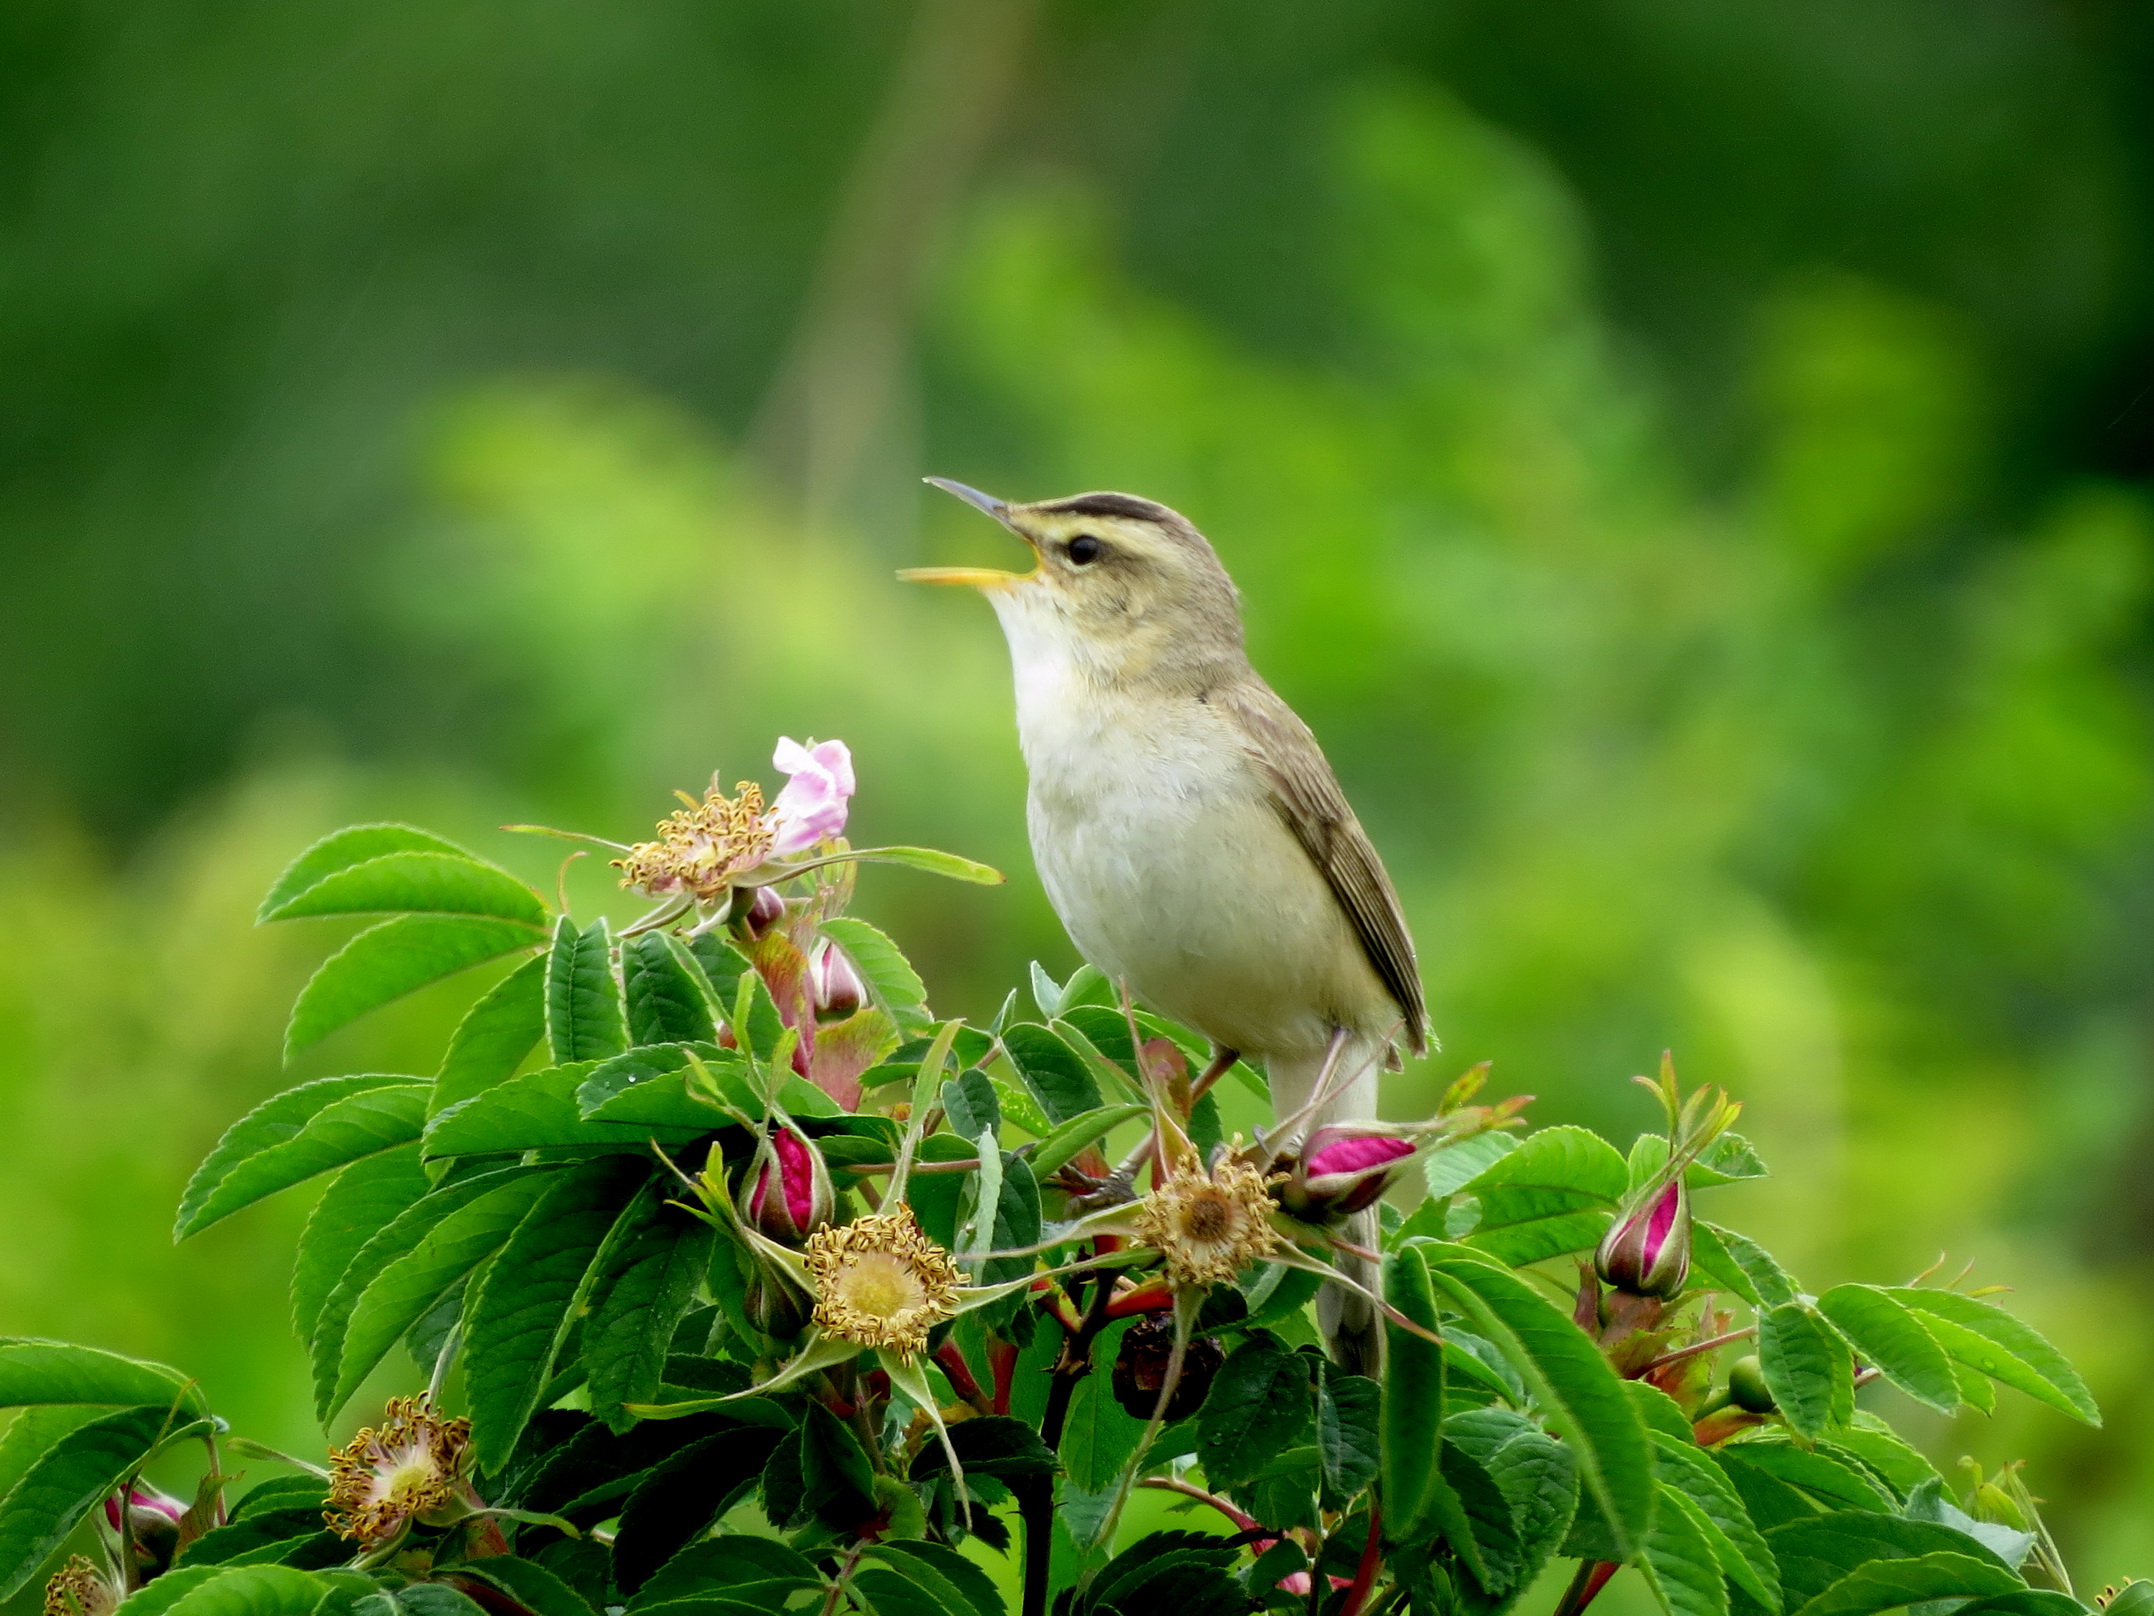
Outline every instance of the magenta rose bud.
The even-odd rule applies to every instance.
[[[1686,1188],[1679,1179],[1668,1183],[1629,1210],[1607,1233],[1594,1255],[1598,1276],[1610,1286],[1637,1295],[1665,1298],[1678,1294],[1688,1274],[1691,1240],[1691,1219]]]
[[[1397,1165],[1415,1153],[1412,1140],[1347,1125],[1333,1125],[1315,1130],[1280,1192],[1283,1205],[1297,1216],[1315,1222],[1365,1210],[1382,1196]]]
[[[841,950],[834,945],[826,943],[810,965],[810,988],[818,1020],[839,1020],[851,1015],[863,1007],[867,998],[865,985],[857,970]]]
[[[811,1141],[792,1127],[780,1123],[764,1143],[750,1166],[748,1216],[762,1233],[781,1244],[799,1245],[834,1216],[835,1193],[827,1166]]]

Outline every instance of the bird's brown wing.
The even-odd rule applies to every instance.
[[[1274,806],[1322,874],[1353,924],[1370,962],[1404,1013],[1406,1034],[1415,1054],[1427,1052],[1427,1014],[1414,949],[1396,892],[1371,842],[1358,822],[1312,732],[1282,699],[1257,680],[1210,692],[1207,700],[1227,713],[1239,727],[1253,761],[1271,786]]]

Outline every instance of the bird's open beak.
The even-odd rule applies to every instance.
[[[902,568],[898,574],[901,580],[936,585],[966,586],[989,589],[1015,582],[1029,575],[988,568],[958,567]],[[1007,503],[981,491],[948,479],[928,477],[924,481],[953,495],[995,519],[1022,539],[1026,537],[1009,519]]]

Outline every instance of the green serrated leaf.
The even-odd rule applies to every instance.
[[[1717,1456],[1748,1501],[1754,1496],[1744,1485],[1738,1467],[1758,1472],[1794,1491],[1811,1511],[1848,1510],[1891,1513],[1895,1503],[1865,1472],[1819,1449],[1806,1450],[1784,1441],[1764,1440],[1731,1444],[1718,1451]]]
[[[1007,877],[990,866],[952,854],[931,849],[901,846],[850,851],[830,861],[887,864],[910,868],[973,884],[992,885],[1004,884]]]
[[[668,1205],[662,1186],[648,1185],[621,1214],[594,1263],[591,1311],[582,1336],[582,1359],[589,1372],[589,1401],[592,1412],[617,1432],[626,1432],[635,1422],[622,1405],[655,1401],[675,1328],[694,1301],[696,1287],[709,1266],[714,1233],[709,1226]]]
[[[1460,1188],[1479,1202],[1480,1217],[1466,1243],[1514,1267],[1594,1246],[1606,1231],[1612,1209],[1621,1202],[1628,1182],[1625,1160],[1599,1136],[1576,1126],[1542,1129],[1499,1157]]]
[[[505,954],[532,947],[543,939],[539,932],[518,922],[478,917],[409,915],[392,918],[356,935],[319,968],[298,997],[286,1033],[285,1052],[287,1059],[362,1015],[418,989]]]
[[[2100,1414],[2083,1381],[2060,1352],[2028,1324],[1990,1304],[1955,1292],[1902,1286],[1884,1293],[1922,1315],[1944,1351],[1957,1361],[2092,1426],[2100,1426]]]
[[[409,1248],[370,1276],[361,1271],[370,1255],[372,1243],[354,1259],[354,1271],[338,1289],[359,1281],[340,1340],[323,1332],[316,1341],[317,1413],[326,1426],[398,1339],[501,1246],[548,1185],[550,1173],[512,1170],[489,1176],[483,1192],[447,1213]],[[322,1322],[328,1326],[340,1300],[333,1295]]]
[[[431,1186],[420,1163],[418,1144],[410,1143],[351,1164],[332,1181],[312,1210],[298,1243],[291,1290],[294,1325],[302,1342],[313,1341],[325,1302],[346,1273],[358,1251],[425,1195]]]
[[[1796,1283],[1764,1248],[1738,1232],[1700,1221],[1694,1224],[1694,1257],[1701,1249],[1697,1237],[1701,1234],[1711,1241],[1714,1248],[1725,1254],[1726,1268],[1741,1276],[1742,1283],[1737,1283],[1720,1268],[1712,1269],[1713,1275],[1755,1307],[1774,1308],[1796,1301],[1799,1292]]]
[[[1963,1555],[1941,1552],[1914,1558],[1881,1561],[1857,1568],[1803,1605],[1799,1616],[1864,1616],[1932,1600],[2014,1593],[2022,1588],[2018,1578],[1994,1565]]]
[[[738,1591],[752,1587],[766,1598],[765,1611],[779,1607],[790,1593],[820,1586],[821,1581],[812,1562],[792,1548],[773,1539],[743,1534],[728,1534],[687,1544],[645,1582],[627,1608],[638,1613],[668,1602],[691,1599],[715,1587]]]
[[[1310,1427],[1313,1413],[1308,1361],[1263,1337],[1251,1337],[1238,1346],[1220,1367],[1198,1416],[1200,1460],[1214,1487],[1230,1489],[1257,1476],[1282,1453],[1303,1440]]]
[[[1083,1112],[1056,1127],[1033,1149],[1031,1160],[1035,1174],[1042,1179],[1049,1177],[1086,1148],[1122,1124],[1148,1114],[1147,1107],[1130,1103],[1099,1106]]]
[[[445,839],[413,826],[391,823],[348,826],[313,844],[288,866],[265,897],[256,916],[258,923],[274,918],[275,913],[310,888],[346,868],[385,855],[402,852],[425,852],[471,858],[467,851]]]
[[[1902,1391],[1941,1412],[1952,1413],[1959,1407],[1958,1385],[1948,1356],[1918,1314],[1878,1287],[1844,1283],[1827,1290],[1817,1300],[1816,1307],[1862,1357]]]
[[[1638,1563],[1650,1588],[1668,1616],[1727,1616],[1729,1602],[1727,1587],[1714,1547],[1712,1529],[1695,1504],[1681,1491],[1661,1488]]]
[[[535,956],[522,963],[485,994],[467,1012],[454,1033],[430,1101],[430,1116],[511,1077],[545,1036],[545,956]]]
[[[280,1191],[351,1162],[417,1139],[423,1126],[431,1085],[390,1075],[324,1079],[298,1087],[263,1104],[231,1128],[192,1179],[181,1200],[174,1240],[182,1239]]]
[[[1123,1320],[1109,1326],[1093,1338],[1090,1373],[1077,1382],[1069,1403],[1059,1453],[1065,1471],[1074,1485],[1088,1492],[1099,1492],[1111,1486],[1140,1440],[1145,1424],[1124,1411],[1112,1393],[1112,1372],[1121,1339],[1136,1321]]]
[[[596,1616],[590,1603],[551,1570],[532,1561],[512,1556],[500,1555],[462,1561],[455,1569],[455,1574],[484,1583],[506,1594],[532,1616]]]
[[[157,1363],[74,1343],[22,1337],[0,1337],[0,1408],[58,1404],[149,1405],[162,1409],[176,1408],[188,1416],[207,1412],[199,1387],[179,1371]]]
[[[917,1032],[927,1020],[927,991],[922,981],[895,942],[870,923],[847,915],[824,920],[819,929],[839,946],[864,978],[873,997],[907,1033]]]
[[[1001,1122],[1000,1109],[991,1080],[985,1072],[975,1068],[943,1083],[940,1098],[949,1125],[954,1132],[975,1141],[983,1132],[999,1131]]]
[[[1509,1506],[1512,1547],[1508,1604],[1524,1594],[1563,1541],[1578,1504],[1577,1462],[1568,1448],[1510,1409],[1486,1408],[1457,1413],[1445,1420],[1443,1439],[1475,1460],[1503,1494]]]
[[[1652,1509],[1651,1458],[1644,1425],[1621,1390],[1621,1383],[1600,1352],[1568,1318],[1519,1277],[1492,1264],[1473,1248],[1427,1242],[1407,1249],[1422,1251],[1441,1293],[1465,1314],[1467,1326],[1493,1343],[1524,1382],[1558,1431],[1576,1445],[1582,1480],[1605,1514],[1619,1545],[1632,1546],[1642,1542]]]
[[[648,1176],[641,1162],[603,1158],[555,1173],[501,1246],[500,1257],[487,1268],[466,1311],[465,1377],[471,1413],[473,1449],[482,1470],[497,1471],[506,1463],[538,1403],[570,1327],[579,1316],[594,1261],[627,1200]]]
[[[0,1501],[0,1598],[10,1597],[23,1587],[89,1510],[147,1458],[162,1436],[187,1417],[170,1411],[177,1387],[159,1406],[129,1408],[94,1418],[65,1433],[31,1464]]]
[[[355,863],[328,875],[259,916],[263,920],[378,914],[459,914],[507,919],[540,929],[547,923],[547,907],[534,891],[506,871],[463,854],[429,850],[397,850]]]
[[[1851,1421],[1854,1410],[1851,1360],[1848,1348],[1829,1324],[1803,1305],[1791,1302],[1766,1310],[1758,1320],[1759,1355],[1768,1390],[1792,1429],[1812,1438]]]
[[[198,1582],[180,1591],[179,1597],[161,1607],[164,1616],[307,1616],[320,1605],[331,1584],[314,1573],[283,1565],[261,1564],[242,1566],[212,1566],[200,1568],[207,1574]],[[143,1591],[152,1592],[166,1579],[160,1578]],[[121,1608],[135,1610],[134,1601]]]
[[[1656,1482],[1662,1490],[1682,1493],[1700,1517],[1722,1572],[1752,1600],[1773,1613],[1782,1609],[1777,1563],[1729,1477],[1687,1439],[1656,1432],[1653,1438]]]
[[[1439,1201],[1454,1193],[1506,1156],[1518,1150],[1521,1141],[1512,1133],[1485,1132],[1442,1145],[1429,1151],[1423,1158],[1423,1174],[1430,1198]]]
[[[684,1142],[711,1127],[656,1128],[645,1122],[605,1120],[583,1115],[578,1094],[599,1063],[578,1063],[545,1068],[513,1078],[437,1115],[426,1128],[423,1150],[430,1157],[495,1154],[540,1149],[584,1149],[646,1154],[654,1134],[662,1145]]]
[[[556,923],[547,970],[546,993],[547,1032],[555,1065],[604,1059],[624,1052],[628,1039],[620,992],[613,972],[611,930],[603,917],[581,931],[566,914]]]
[[[1375,1481],[1380,1467],[1382,1424],[1381,1415],[1382,1393],[1379,1383],[1366,1377],[1339,1374],[1327,1368],[1320,1376],[1317,1389],[1316,1434],[1325,1488],[1344,1500]]]
[[[979,1566],[948,1545],[917,1539],[883,1541],[867,1549],[867,1557],[880,1561],[922,1590],[934,1592],[939,1600],[938,1616],[1007,1616],[1007,1605],[991,1579]]]
[[[628,939],[621,944],[621,967],[629,1043],[633,1046],[684,1043],[708,1044],[715,1041],[717,1030],[704,975],[683,944],[668,933],[653,931]]]
[[[1058,1127],[1102,1107],[1102,1098],[1092,1072],[1080,1055],[1050,1029],[1031,1023],[1020,1023],[1004,1030],[1003,1045],[1023,1084],[1040,1105],[1050,1122]]]

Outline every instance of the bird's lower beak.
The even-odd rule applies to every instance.
[[[1022,575],[997,569],[961,567],[902,568],[898,574],[900,580],[934,585],[967,586],[983,589],[995,588],[1018,581]]]
[[[898,575],[902,580],[935,585],[964,586],[987,590],[1000,588],[1032,575],[987,568],[937,568],[903,568]],[[1000,522],[1029,545],[1032,541],[1010,521],[1008,505],[1003,501],[974,488],[943,478],[930,477],[923,480],[953,495]]]

